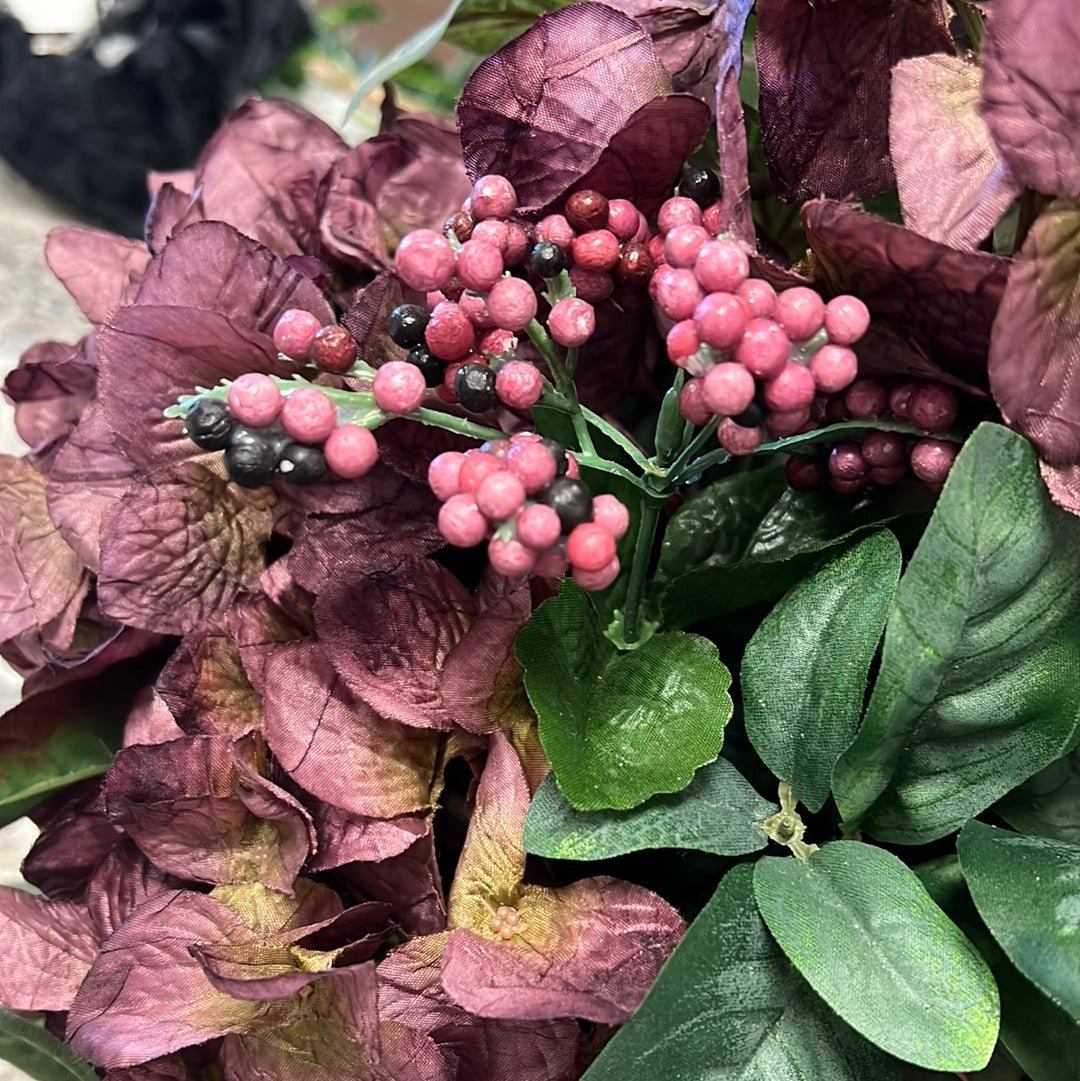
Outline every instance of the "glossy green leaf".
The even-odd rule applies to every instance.
[[[761,798],[730,763],[721,758],[701,768],[681,793],[657,796],[630,811],[583,812],[574,810],[560,792],[553,773],[545,779],[531,802],[524,830],[524,845],[527,852],[551,858],[575,860],[597,860],[646,849],[675,848],[696,850],[726,856],[740,855],[764,848],[768,841],[759,824],[778,811],[778,807]]]
[[[883,1050],[923,1068],[950,1071],[972,1071],[987,1065],[997,1039],[999,1019],[998,993],[988,967],[970,942],[939,908],[910,869],[892,853],[854,841],[839,841],[825,845],[805,862],[789,857],[760,859],[755,866],[754,893],[765,923],[796,967],[820,996],[850,1025]]]
[[[1048,837],[1080,844],[1080,750],[1072,753],[1052,763],[1011,792],[995,805],[995,811],[1011,825],[1023,833]]]
[[[1080,521],[1050,503],[1031,444],[1006,428],[986,423],[977,428],[958,457],[931,520],[901,580],[886,630],[881,666],[861,730],[834,770],[833,793],[847,824],[889,841],[918,845],[945,835],[1080,742],[1080,681],[1075,676],[1080,647]]]
[[[732,868],[663,968],[649,994],[629,1022],[619,1030],[584,1076],[584,1081],[792,1081],[900,1081],[902,1066],[862,1039],[819,1000],[780,952],[754,907],[751,865]]]
[[[604,637],[599,617],[590,598],[568,579],[557,596],[543,603],[517,638],[517,656],[525,671],[525,687],[539,720],[539,736],[564,795],[577,810],[627,810],[657,794],[682,791],[698,768],[717,757],[723,741],[723,728],[731,716],[730,675],[718,659],[716,647],[706,639],[676,631],[655,634],[636,650],[621,653]]]
[[[1076,1020],[1080,1022],[1080,845],[1039,837],[1030,837],[971,821],[964,827],[956,844],[961,868],[978,911],[1004,951],[1022,974]]]
[[[740,677],[747,734],[765,763],[779,779],[789,783],[800,801],[815,813],[828,798],[834,762],[855,736],[863,706],[869,667],[883,631],[901,569],[901,550],[892,532],[880,531],[861,541],[795,587],[771,611],[748,644],[743,658]]]
[[[482,55],[493,53],[510,40],[527,30],[540,15],[566,5],[571,0],[463,0],[448,27],[445,36],[447,41]]]
[[[42,1021],[14,1013],[0,1007],[0,1064],[6,1061],[38,1081],[97,1081],[98,1075],[90,1065],[73,1054],[64,1043],[45,1030]]]

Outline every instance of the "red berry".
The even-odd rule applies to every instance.
[[[855,296],[842,295],[831,299],[825,307],[824,316],[824,326],[831,342],[844,346],[850,345],[859,340],[869,327],[870,316],[865,304]]]
[[[807,368],[794,362],[789,362],[775,378],[765,383],[762,396],[765,404],[769,409],[778,412],[792,412],[810,406],[814,398],[815,388],[814,380]]]
[[[685,419],[696,426],[702,426],[709,420],[712,414],[705,402],[704,393],[704,377],[697,377],[689,380],[685,383],[680,394],[680,410]]]
[[[479,292],[486,292],[501,278],[504,268],[502,253],[495,245],[483,240],[471,239],[462,245],[457,254],[457,275],[467,288]]]
[[[475,329],[479,331],[488,331],[497,327],[488,310],[484,297],[474,293],[464,292],[457,303]]]
[[[253,372],[243,374],[233,381],[229,389],[227,399],[229,410],[236,421],[245,426],[255,428],[265,427],[273,422],[281,412],[283,401],[281,393],[276,383],[267,375]]]
[[[575,238],[571,245],[571,254],[575,266],[587,270],[603,272],[612,270],[620,259],[620,243],[613,233],[606,229],[599,229],[583,233]]]
[[[470,211],[473,218],[477,222],[490,218],[507,218],[517,207],[517,197],[513,185],[504,177],[495,174],[482,176],[474,183],[470,197]]]
[[[598,523],[586,522],[574,527],[568,536],[566,548],[567,557],[571,566],[586,571],[598,571],[608,564],[615,555],[615,540],[611,533]]]
[[[507,468],[488,474],[475,490],[475,502],[485,517],[494,523],[501,522],[515,514],[521,507],[525,499],[525,489],[521,480]]]
[[[607,227],[621,241],[631,241],[637,233],[640,221],[640,215],[636,207],[627,199],[612,199],[609,204]]]
[[[808,407],[803,409],[786,412],[771,412],[766,415],[765,424],[773,438],[786,438],[799,433],[806,427],[811,413]]]
[[[790,341],[777,323],[770,319],[754,318],[749,321],[735,351],[735,359],[753,375],[764,380],[775,378],[784,368],[788,361],[790,350]]]
[[[663,267],[657,271],[653,278],[656,285],[656,302],[661,311],[672,320],[680,320],[694,317],[697,306],[704,298],[704,293],[693,272],[684,268]]]
[[[273,331],[273,340],[276,348],[284,355],[295,361],[304,361],[309,359],[311,346],[316,334],[322,326],[318,318],[306,311],[298,309],[288,309],[278,318]]]
[[[565,204],[565,217],[573,228],[579,232],[600,229],[606,225],[609,212],[609,201],[601,194],[592,190],[581,190],[570,195]]]
[[[668,232],[664,240],[664,256],[669,265],[686,268],[693,268],[700,252],[710,239],[709,234],[702,226],[685,223],[676,226]]]
[[[494,455],[478,450],[466,452],[464,461],[461,466],[458,477],[458,482],[460,490],[465,493],[475,492],[486,477],[502,470],[504,465]]]
[[[437,307],[432,313],[425,330],[425,341],[432,354],[443,360],[451,361],[465,357],[472,350],[475,338],[475,328],[465,313],[459,305],[451,302],[445,302]]]
[[[434,493],[441,501],[445,501],[460,491],[459,479],[462,466],[465,460],[465,454],[454,451],[447,451],[436,456],[429,465],[427,475],[428,483]]]
[[[508,277],[500,279],[491,289],[487,298],[487,309],[496,326],[513,331],[522,331],[537,314],[537,296],[530,284],[519,278]]]
[[[509,246],[509,231],[507,223],[496,219],[489,219],[477,223],[473,230],[471,239],[485,242],[495,247],[500,252],[505,264],[507,250]]]
[[[599,524],[611,534],[615,540],[621,539],[628,531],[630,520],[628,509],[615,496],[606,493],[593,496],[593,522]]]
[[[375,374],[372,388],[376,403],[387,413],[398,414],[410,413],[421,405],[427,389],[423,374],[415,365],[404,361],[391,361],[382,365]]]
[[[617,557],[613,557],[611,561],[604,567],[596,571],[589,571],[576,567],[573,572],[573,579],[579,587],[586,591],[595,592],[605,589],[615,581],[620,571],[620,564]]]
[[[568,250],[575,236],[574,229],[563,215],[553,214],[541,219],[534,230],[535,240],[551,242],[562,250]]]
[[[849,479],[833,476],[829,477],[829,486],[838,493],[844,495],[854,495],[859,493],[865,489],[870,481],[869,475],[853,479]]]
[[[546,549],[557,543],[562,531],[562,526],[558,514],[553,508],[541,503],[533,503],[526,507],[518,514],[515,525],[516,538],[523,544],[538,551]]]
[[[670,360],[677,365],[684,367],[686,358],[693,356],[698,350],[700,343],[695,323],[691,320],[681,320],[673,325],[668,332],[666,339],[667,352]]]
[[[378,446],[374,437],[368,429],[355,425],[347,425],[337,426],[330,434],[322,448],[329,469],[340,477],[351,479],[362,476],[369,472],[378,459]]]
[[[548,578],[559,578],[566,574],[568,565],[562,545],[554,545],[539,554],[533,569],[535,575]]]
[[[594,308],[590,303],[578,297],[560,299],[553,306],[547,320],[548,330],[554,341],[567,348],[576,348],[585,344],[594,333],[596,325]]]
[[[888,408],[888,393],[883,385],[874,379],[865,378],[854,381],[848,388],[844,396],[844,403],[848,414],[855,419],[871,419],[881,416]]]
[[[795,287],[783,291],[778,295],[774,312],[774,317],[792,341],[799,342],[809,339],[823,326],[825,305],[821,297],[812,289],[805,287]]]
[[[499,399],[512,408],[519,409],[529,408],[539,400],[543,391],[543,384],[541,374],[534,365],[523,361],[509,361],[499,370],[496,377],[495,390]]]
[[[733,293],[747,280],[750,270],[749,261],[745,252],[734,241],[724,240],[713,240],[701,247],[694,265],[695,273],[704,290],[711,292]]]
[[[471,495],[462,493],[453,495],[440,507],[437,522],[440,533],[451,545],[464,548],[471,547],[481,542],[488,535],[489,523],[477,506]]]
[[[494,536],[488,543],[488,560],[495,571],[507,577],[515,578],[530,574],[536,563],[536,553],[515,539],[503,540]]]
[[[747,326],[747,315],[743,304],[732,293],[710,293],[701,300],[694,310],[693,318],[701,340],[716,349],[725,350],[735,347],[742,338]]]
[[[816,386],[822,393],[836,393],[850,386],[856,378],[858,366],[856,355],[852,350],[843,346],[828,344],[817,351],[811,359],[809,367]]]
[[[785,476],[789,487],[796,491],[813,491],[824,485],[828,479],[828,473],[817,459],[793,454],[788,460],[785,466]]]
[[[594,304],[600,303],[610,297],[614,290],[614,283],[610,274],[590,270],[580,267],[573,267],[569,272],[569,277],[577,295],[581,299]]]
[[[726,362],[715,365],[705,376],[703,390],[705,403],[712,412],[720,416],[734,416],[743,412],[754,399],[756,385],[753,377],[741,364]]]
[[[358,358],[358,349],[356,341],[344,327],[333,325],[323,327],[316,333],[310,349],[310,357],[321,370],[339,374],[349,371]]]
[[[660,208],[657,219],[658,230],[665,235],[678,225],[683,224],[702,225],[702,211],[696,202],[686,197],[675,196],[666,200]]]
[[[872,468],[890,468],[898,466],[906,460],[904,441],[899,435],[889,432],[871,432],[864,437],[861,444],[861,452],[864,459]]]
[[[618,262],[613,271],[613,277],[618,284],[628,286],[641,286],[647,284],[655,266],[655,259],[650,255],[648,245],[638,242],[625,243]]]
[[[514,333],[503,328],[496,327],[486,332],[481,338],[477,346],[477,353],[489,358],[512,355],[516,351],[518,344],[518,338]]]
[[[412,288],[421,291],[444,289],[454,272],[456,260],[455,253],[448,240],[441,234],[429,229],[420,229],[407,234],[400,243],[395,254],[395,267],[400,278]]]
[[[280,414],[281,422],[287,433],[298,442],[314,444],[325,441],[335,429],[337,422],[335,406],[325,393],[313,387],[292,390],[284,399]],[[331,463],[331,469],[337,471]]]
[[[724,214],[724,208],[722,202],[716,202],[705,208],[703,212],[702,224],[712,237],[718,237],[725,231]]]
[[[512,444],[506,455],[506,466],[521,479],[527,493],[531,495],[541,491],[554,480],[557,470],[557,464],[549,448],[540,442],[530,442],[519,441]]]
[[[869,471],[869,467],[862,455],[860,445],[854,442],[844,442],[833,447],[829,455],[828,468],[831,476],[850,481],[865,477]]]
[[[888,393],[888,409],[893,416],[899,419],[906,419],[909,414],[910,399],[920,384],[912,382],[905,382],[893,387]]]
[[[460,211],[447,218],[444,224],[444,234],[451,232],[460,243],[466,242],[470,238],[475,223],[470,213],[464,211]]]
[[[771,317],[775,309],[776,299],[777,294],[770,284],[760,279],[748,279],[741,283],[735,291],[736,295],[748,303],[755,317],[764,318]]]
[[[941,384],[926,384],[917,388],[911,396],[908,407],[908,415],[915,425],[928,431],[942,431],[950,427],[957,417],[959,406],[958,399],[953,391]]]
[[[907,474],[906,464],[888,467],[877,467],[871,468],[869,475],[870,482],[877,485],[888,486],[898,483]]]
[[[959,451],[958,445],[947,441],[931,439],[917,440],[911,450],[910,457],[911,469],[919,479],[929,486],[936,487],[943,484]]]

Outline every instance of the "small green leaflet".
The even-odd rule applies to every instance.
[[[6,1061],[38,1081],[97,1081],[98,1075],[90,1065],[73,1054],[64,1043],[45,1030],[42,1022],[0,1008],[0,1064]]]
[[[1080,751],[1075,751],[1052,763],[1011,792],[996,804],[994,810],[1016,829],[1023,833],[1080,843]]]

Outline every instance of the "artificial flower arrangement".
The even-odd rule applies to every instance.
[[[46,256],[93,326],[81,343],[33,346],[5,384],[28,455],[1,459],[2,656],[25,677],[24,697],[0,726],[0,806],[6,821],[28,812],[42,830],[22,870],[39,892],[0,890],[0,1051],[42,1078],[451,1081],[745,1078],[874,1081],[955,1074],[1065,1081],[1079,1071],[1080,683],[1080,403],[1076,396],[1080,76],[1053,51],[1080,38],[1080,9],[1059,0],[995,0],[986,21],[972,4],[759,0],[749,38],[750,2],[587,1],[549,12],[479,65],[462,92],[455,124],[385,104],[380,134],[354,148],[295,105],[252,99],[226,121],[189,177],[157,182],[143,243],[71,227],[50,234]]]

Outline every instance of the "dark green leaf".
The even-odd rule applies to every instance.
[[[629,1023],[619,1030],[584,1076],[587,1081],[787,1081],[900,1081],[902,1067],[856,1034],[819,1000],[779,951],[754,908],[750,864],[732,868],[665,965],[650,992]]]
[[[834,770],[834,795],[847,824],[887,840],[917,845],[945,835],[1080,742],[1080,682],[1074,675],[1080,650],[1080,521],[1051,504],[1029,442],[1002,427],[983,423],[962,449],[925,533],[902,578],[886,630],[881,667],[862,728]]]
[[[767,839],[759,824],[779,809],[760,797],[730,763],[721,758],[697,771],[689,786],[675,795],[661,795],[630,811],[576,812],[559,791],[553,774],[547,777],[532,800],[524,829],[524,845],[527,852],[558,859],[597,860],[645,849],[673,848],[690,849],[726,856],[742,855],[765,847]]]
[[[1030,778],[996,804],[994,809],[1012,826],[1023,833],[1080,843],[1080,750],[1072,753],[1054,762]]]
[[[1080,1022],[1080,845],[1013,833],[972,820],[964,827],[956,843],[961,867],[978,911],[1002,948],[1020,972],[1070,1015]]]
[[[805,862],[789,857],[760,859],[754,869],[754,893],[766,925],[799,971],[834,1010],[859,1032],[890,1054],[928,1069],[969,1072],[986,1066],[997,1039],[999,1017],[997,989],[988,968],[973,946],[932,900],[914,873],[893,854],[853,840],[826,844]]]
[[[715,645],[703,638],[678,632],[658,633],[633,652],[619,652],[604,636],[596,610],[587,595],[567,579],[559,595],[544,602],[517,638],[517,655],[525,671],[525,687],[539,719],[539,736],[564,794],[577,810],[626,810],[657,794],[682,791],[698,768],[716,757],[723,741],[723,728],[731,716],[730,675],[718,659]]]
[[[90,1065],[73,1054],[64,1043],[45,1030],[42,1022],[0,1008],[0,1065],[6,1061],[38,1081],[97,1081],[98,1075]]]
[[[862,541],[792,589],[762,623],[745,650],[741,670],[745,725],[750,739],[767,766],[781,780],[790,783],[797,797],[813,812],[820,810],[828,797],[833,763],[856,734],[863,705],[868,671],[883,629],[901,569],[901,551],[893,534],[883,530]]]
[[[496,51],[503,45],[529,28],[539,15],[566,5],[571,0],[463,0],[446,31],[445,38],[452,43],[482,55],[487,55]]]

